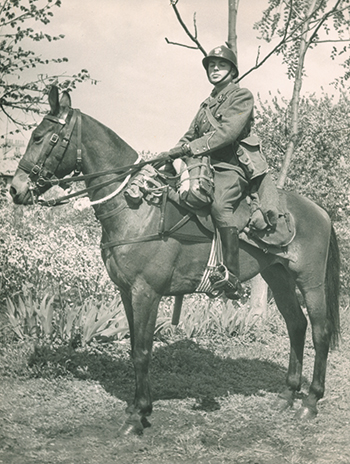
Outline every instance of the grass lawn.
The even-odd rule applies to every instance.
[[[63,346],[34,346],[32,342],[3,341],[0,351],[0,463],[13,464],[64,464],[161,463],[308,464],[350,464],[350,318],[348,309],[342,306],[342,342],[340,348],[330,353],[327,376],[325,398],[320,401],[318,418],[308,423],[295,422],[294,415],[308,387],[313,367],[313,352],[310,333],[308,332],[305,354],[304,380],[302,390],[293,409],[281,412],[273,408],[277,393],[283,388],[288,360],[289,342],[282,321],[277,317],[255,327],[253,336],[235,337],[223,336],[188,338],[178,330],[170,336],[155,340],[151,379],[153,388],[154,410],[150,419],[152,426],[146,429],[142,437],[120,437],[118,432],[125,418],[124,410],[133,393],[133,370],[128,353],[128,340],[105,344],[97,343],[73,350]]]

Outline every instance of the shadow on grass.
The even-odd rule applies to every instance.
[[[209,350],[190,340],[183,340],[155,349],[152,360],[150,376],[154,400],[163,399],[176,399],[225,396],[229,393],[233,394],[254,395],[260,391],[275,392],[281,391],[285,384],[286,369],[273,362],[257,359],[249,359],[242,357],[235,359],[218,357]],[[132,363],[125,353],[95,352],[68,350],[65,346],[54,350],[47,347],[38,347],[29,359],[29,364],[32,374],[36,377],[48,377],[71,374],[77,379],[98,381],[107,391],[123,401],[129,401],[133,399],[134,386],[134,373]]]

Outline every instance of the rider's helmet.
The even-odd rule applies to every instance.
[[[238,77],[239,72],[238,69],[237,62],[237,58],[234,52],[229,48],[223,45],[222,45],[215,48],[209,52],[207,56],[203,58],[202,63],[208,73],[208,67],[210,59],[214,57],[217,58],[221,58],[229,62],[230,62],[233,67],[234,73],[234,78]]]

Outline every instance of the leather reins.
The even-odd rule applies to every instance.
[[[84,175],[80,175],[82,171],[82,159],[81,112],[77,109],[68,109],[59,117],[49,114],[44,117],[44,119],[53,122],[59,126],[43,146],[42,151],[37,162],[35,163],[22,159],[19,163],[19,168],[28,173],[30,179],[34,185],[34,189],[39,195],[41,190],[47,186],[62,185],[66,185],[72,182],[77,182],[84,181],[110,174],[119,174],[117,177],[100,183],[96,185],[50,200],[45,200],[39,199],[37,202],[43,206],[55,206],[63,203],[70,199],[107,186],[111,184],[122,180],[138,171],[147,164],[157,164],[161,165],[173,158],[166,156],[121,167]],[[54,175],[59,165],[63,159],[70,141],[75,125],[77,125],[77,148],[76,161],[73,176],[59,179]],[[50,161],[54,166],[54,168],[47,169],[46,164],[50,155]],[[69,123],[66,122],[70,115]],[[54,162],[51,161],[53,157]],[[60,144],[57,143],[61,140]]]

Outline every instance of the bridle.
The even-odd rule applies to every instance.
[[[112,198],[118,194],[127,184],[132,174],[138,171],[147,164],[154,163],[160,164],[170,160],[168,156],[147,161],[141,161],[139,156],[134,164],[85,175],[80,175],[82,171],[82,157],[81,112],[77,109],[65,108],[63,112],[59,117],[49,114],[44,117],[45,120],[55,123],[58,127],[43,146],[38,161],[34,163],[21,158],[18,167],[28,174],[30,181],[29,187],[34,204],[36,196],[37,198],[45,187],[57,185],[66,186],[73,182],[79,182],[109,174],[120,174],[114,178],[55,199],[46,201],[38,198],[37,202],[43,206],[55,206],[61,204],[74,197],[80,196],[122,180],[121,185],[113,192],[109,195],[99,200],[90,202],[90,205],[99,204]],[[55,172],[63,159],[71,139],[76,124],[77,126],[77,148],[75,168],[71,177],[66,177],[62,179],[55,178]],[[50,155],[50,169],[45,165]]]
[[[55,131],[42,147],[41,153],[37,162],[33,163],[24,159],[19,162],[19,168],[28,173],[31,181],[38,193],[45,187],[53,182],[54,179],[59,180],[53,176],[63,159],[71,138],[75,125],[77,125],[77,149],[76,162],[73,177],[77,176],[81,173],[82,167],[81,121],[81,110],[65,108],[63,114],[59,117],[49,114],[44,117],[45,120],[55,123],[58,127]],[[45,165],[50,155],[52,155],[50,159],[51,164],[49,170]]]

